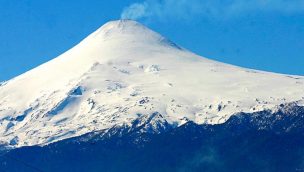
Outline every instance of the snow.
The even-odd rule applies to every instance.
[[[214,61],[194,54],[180,47],[137,22],[128,20],[120,20],[107,23],[89,36],[76,46],[58,57],[42,65],[0,85],[0,142],[5,142],[17,147],[29,145],[46,144],[67,138],[81,135],[93,131],[110,128],[116,125],[128,124],[138,118],[139,114],[148,115],[159,114],[172,124],[182,125],[189,120],[199,124],[205,123],[214,124],[224,123],[230,116],[239,112],[254,112],[266,109],[273,109],[283,103],[296,102],[303,105],[304,99],[304,77],[272,73],[243,68]]]

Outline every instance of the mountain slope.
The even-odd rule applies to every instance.
[[[109,131],[101,131],[89,133],[81,136],[63,140],[42,147],[38,146],[31,146],[14,149],[6,153],[0,154],[0,169],[5,171],[16,172],[24,172],[41,171],[48,172],[57,171],[61,172],[68,171],[79,172],[86,171],[93,172],[108,171],[115,172],[126,171],[135,172],[139,171],[156,172],[162,171],[199,172],[217,172],[222,171],[229,172],[284,171],[301,171],[304,167],[303,160],[304,140],[302,139],[304,134],[304,107],[300,107],[295,105],[289,105],[281,108],[281,110],[274,113],[270,111],[263,111],[250,114],[243,113],[232,117],[225,123],[216,125],[204,124],[200,125],[190,122],[176,128],[172,128],[160,133],[147,133],[139,131],[145,125],[127,127],[113,128]]]
[[[76,46],[53,60],[7,82],[0,84],[0,141],[15,147],[28,145],[45,144],[67,138],[81,135],[92,131],[108,129],[114,126],[131,125],[134,120],[152,115],[159,114],[158,121],[164,121],[173,126],[180,126],[188,121],[192,121],[198,124],[216,124],[223,123],[228,120],[230,116],[239,112],[246,112],[250,113],[269,109],[276,111],[279,105],[292,102],[303,105],[304,97],[304,77],[278,74],[242,68],[210,60],[196,55],[178,46],[167,39],[136,22],[127,20],[120,20],[107,23]]]

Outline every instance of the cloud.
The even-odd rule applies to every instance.
[[[122,19],[131,19],[135,20],[142,19],[172,20],[183,20],[196,19],[197,17],[204,18],[226,18],[237,17],[243,14],[246,14],[258,12],[276,12],[286,14],[300,13],[304,13],[304,0],[146,0],[140,3],[135,3],[123,9],[121,16]]]
[[[145,3],[136,3],[132,4],[124,10],[122,14],[121,13],[121,18],[124,19],[136,19],[134,20],[147,16],[147,9],[148,11],[147,6],[148,8],[147,3],[143,2]]]

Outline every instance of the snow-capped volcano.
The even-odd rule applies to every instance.
[[[112,128],[113,126],[128,125],[135,120],[157,114],[158,122],[166,121],[173,126],[178,126],[188,121],[192,121],[198,124],[206,123],[213,124],[224,123],[230,116],[239,112],[254,112],[269,109],[275,110],[278,105],[293,102],[304,104],[304,77],[279,74],[253,70],[225,64],[207,59],[194,54],[180,47],[137,22],[128,20],[120,20],[107,23],[89,36],[76,46],[53,60],[44,64],[9,81],[1,84],[0,89],[0,141],[16,147],[28,145],[45,144],[59,140],[84,134],[93,131]]]

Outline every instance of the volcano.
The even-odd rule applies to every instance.
[[[302,107],[304,100],[304,77],[273,73],[244,68],[215,61],[199,56],[185,49],[139,23],[131,20],[120,20],[108,22],[77,45],[56,58],[6,82],[1,83],[0,90],[0,140],[3,145],[13,148],[38,145],[43,146],[59,141],[98,131],[109,131],[114,128],[121,127],[131,127],[145,125],[139,130],[144,133],[162,133],[168,128],[177,128],[191,122],[198,125],[206,124],[213,125],[225,124],[232,116],[242,113],[248,113],[252,114],[263,111],[269,111],[276,114],[286,104],[295,104]]]

